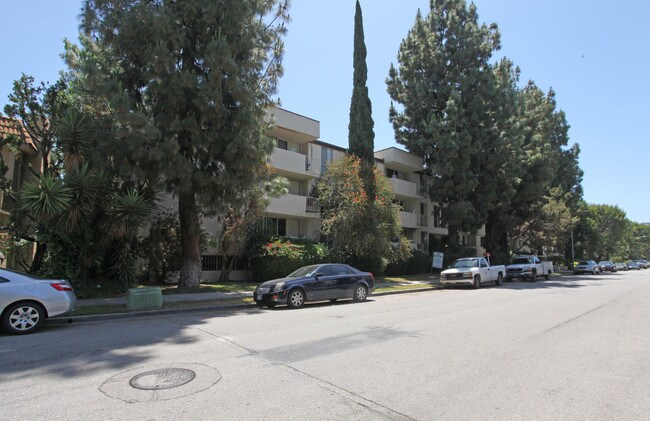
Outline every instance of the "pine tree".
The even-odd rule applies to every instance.
[[[398,53],[399,69],[391,65],[387,81],[388,92],[394,102],[400,104],[399,109],[392,105],[390,111],[390,119],[393,124],[397,141],[414,153],[424,157],[425,169],[429,177],[429,198],[444,205],[443,216],[448,225],[450,247],[457,246],[457,231],[474,231],[484,224],[486,215],[485,200],[495,200],[496,194],[480,184],[485,165],[490,164],[481,157],[485,149],[483,143],[493,126],[489,103],[494,81],[489,61],[494,51],[500,47],[499,32],[495,24],[489,27],[479,24],[475,4],[468,6],[464,0],[432,0],[430,13],[424,18],[418,10],[414,26],[402,42]]]
[[[185,0],[181,2],[117,0],[86,0],[82,11],[83,49],[69,56],[69,64],[90,95],[108,105],[115,137],[110,146],[124,157],[118,165],[121,172],[160,186],[177,199],[181,230],[182,257],[180,285],[198,286],[201,270],[200,230],[202,214],[220,215],[246,199],[245,192],[255,188],[267,171],[265,159],[272,150],[272,144],[264,135],[263,117],[282,71],[281,60],[288,4],[283,0],[225,0],[217,3],[200,0]]]

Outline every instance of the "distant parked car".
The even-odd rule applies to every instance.
[[[25,334],[33,332],[43,323],[46,318],[62,315],[72,312],[76,307],[77,299],[70,284],[63,280],[53,280],[43,279],[23,273],[6,269],[0,269],[0,314],[2,325],[7,332],[14,334]]]
[[[613,262],[609,261],[602,261],[598,263],[599,266],[601,271],[616,272],[617,270]]]
[[[640,270],[640,265],[635,261],[629,261],[628,264],[629,270]]]
[[[267,281],[259,285],[254,292],[254,300],[257,305],[273,307],[279,304],[286,304],[291,308],[301,308],[306,301],[320,301],[329,300],[333,302],[339,299],[351,298],[355,301],[364,301],[375,290],[374,277],[371,272],[364,272],[344,264],[321,264],[302,267],[283,278]]]
[[[643,259],[636,261],[641,269],[647,269],[650,265],[650,263],[645,260],[641,260]]]
[[[600,267],[595,261],[591,260],[581,261],[574,267],[573,272],[575,274],[587,273],[598,274],[600,273]]]
[[[618,271],[627,271],[629,270],[629,266],[624,262],[617,262],[613,264],[617,270]]]

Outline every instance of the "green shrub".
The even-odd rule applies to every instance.
[[[380,276],[384,274],[387,264],[386,259],[379,256],[352,256],[344,262],[362,271],[371,272],[375,276]]]
[[[386,268],[385,274],[389,276],[406,275],[412,275],[426,273],[431,270],[432,256],[417,250],[414,250],[410,258],[405,260],[389,263]]]
[[[303,266],[327,262],[328,252],[326,245],[310,240],[300,240],[276,238],[258,247],[259,253],[251,257],[251,267],[254,280],[259,282],[271,279],[281,278],[286,276],[295,270]]]

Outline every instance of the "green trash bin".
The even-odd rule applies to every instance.
[[[128,290],[127,297],[127,306],[128,310],[154,308],[162,308],[162,291],[161,287],[144,287],[142,288],[132,288]]]

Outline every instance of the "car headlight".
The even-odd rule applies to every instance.
[[[469,278],[471,279],[473,277],[471,272],[466,272],[468,273],[464,273],[463,276],[465,278]]]
[[[281,291],[283,289],[284,289],[285,284],[284,282],[280,282],[275,285],[273,289],[274,292]]]

